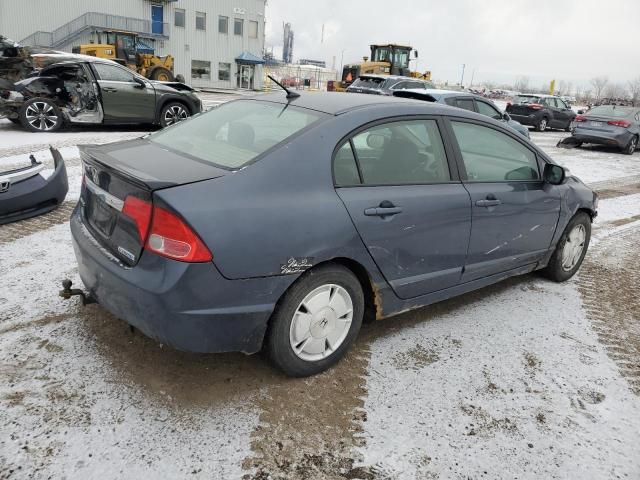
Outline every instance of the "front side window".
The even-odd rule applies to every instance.
[[[249,38],[254,38],[254,39],[258,38],[258,22],[256,21],[249,21],[249,30],[248,34]]]
[[[390,123],[373,127],[354,136],[352,140],[360,169],[360,175],[364,184],[375,185],[383,185],[420,184],[446,182],[450,180],[448,165],[442,141],[437,124],[434,120],[417,120]]]
[[[191,71],[192,79],[196,79],[211,80],[211,62],[207,61],[197,60],[192,60],[192,64]]]
[[[150,135],[149,140],[172,150],[195,157],[203,161],[223,168],[235,170],[247,164],[266,151],[326,116],[326,114],[290,105],[250,100],[242,100],[226,103],[205,113]]]
[[[174,18],[174,25],[178,27],[185,27],[185,11],[186,10],[177,8],[175,9]]]
[[[196,12],[196,29],[199,30],[206,30],[206,13],[202,12]]]
[[[241,19],[234,19],[234,35],[242,36],[243,34],[243,25],[244,21]]]
[[[561,99],[557,98],[556,101],[558,107],[562,109],[568,109],[568,107],[566,103]]]
[[[108,81],[133,82],[134,76],[130,71],[123,68],[117,67],[117,66],[99,63],[94,63],[93,66],[97,72],[101,80]]]
[[[545,98],[544,101],[544,105],[554,108],[557,106],[554,98]]]
[[[219,33],[226,34],[228,33],[228,17],[224,16],[219,16],[218,29]]]
[[[535,154],[526,147],[506,134],[490,128],[470,123],[452,122],[454,133],[461,152],[468,180],[478,182],[531,181],[540,179],[538,167]]]
[[[487,103],[480,101],[475,101],[478,109],[478,113],[498,120],[502,119],[502,114],[495,108]]]
[[[222,62],[218,64],[218,80],[225,81],[229,81],[230,79],[231,65],[230,63],[224,63]]]

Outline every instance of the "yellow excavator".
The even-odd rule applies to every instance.
[[[184,82],[184,77],[180,75],[174,76],[174,59],[172,55],[156,56],[152,49],[140,42],[135,34],[113,31],[115,32],[98,32],[98,43],[83,44],[72,48],[73,53],[88,55],[113,60],[150,79],[162,81],[174,81]],[[105,43],[101,43],[104,35]]]
[[[414,58],[418,58],[418,52],[412,48],[414,47],[395,44],[376,44],[370,45],[371,57],[363,57],[363,62],[356,64],[348,64],[343,67],[341,81],[330,82],[328,86],[328,91],[345,91],[347,87],[360,76],[369,74],[384,75],[394,75],[431,80],[431,72],[429,71],[422,73],[410,70],[409,63],[411,59],[411,53],[413,50]]]

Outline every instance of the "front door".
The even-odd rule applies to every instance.
[[[560,196],[557,188],[542,181],[540,171],[535,152],[514,137],[496,129],[469,122],[451,121],[452,129],[459,148],[461,174],[465,186],[471,196],[472,212],[472,228],[468,255],[462,281],[467,282],[538,262],[548,250],[557,226],[560,209]]]
[[[155,122],[155,91],[150,82],[140,77],[141,83],[135,81],[135,74],[125,67],[100,63],[93,63],[92,65],[96,72],[100,89],[105,121],[114,123]]]
[[[239,88],[244,89],[253,89],[253,73],[254,67],[251,65],[241,65],[240,67]]]
[[[460,280],[468,245],[471,226],[470,196],[461,183],[453,180],[436,120],[424,120],[398,121],[375,126],[357,134],[338,151],[334,163],[334,174],[338,194],[345,205],[364,244],[388,283],[400,298],[410,298],[457,285]]]
[[[157,34],[163,34],[163,21],[164,17],[163,10],[163,5],[154,4],[151,6],[152,28],[152,33]]]

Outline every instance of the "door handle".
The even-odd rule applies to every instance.
[[[496,206],[502,204],[502,201],[494,197],[492,198],[488,197],[485,199],[479,200],[475,202],[476,206],[483,207],[491,207]]]
[[[102,91],[108,93],[113,93],[117,92],[117,89],[112,87],[102,87]]]
[[[379,216],[381,217],[398,214],[402,212],[402,208],[396,206],[392,203],[388,201],[382,201],[378,207],[372,207],[365,209],[364,214],[367,216]]]

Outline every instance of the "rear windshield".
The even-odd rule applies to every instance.
[[[187,154],[223,168],[237,169],[247,164],[264,152],[320,119],[324,114],[290,105],[246,100],[226,103],[208,112],[150,135],[148,140],[179,152]]]
[[[368,88],[373,89],[378,89],[382,88],[382,84],[386,81],[382,78],[368,77],[361,77],[357,79],[352,83],[352,87]]]
[[[514,97],[513,103],[516,104],[525,104],[540,103],[540,98],[535,96],[518,95]]]
[[[590,115],[598,115],[610,117],[615,117],[622,118],[630,116],[635,113],[637,109],[630,107],[619,106],[611,105],[604,105],[592,108],[588,113]]]

